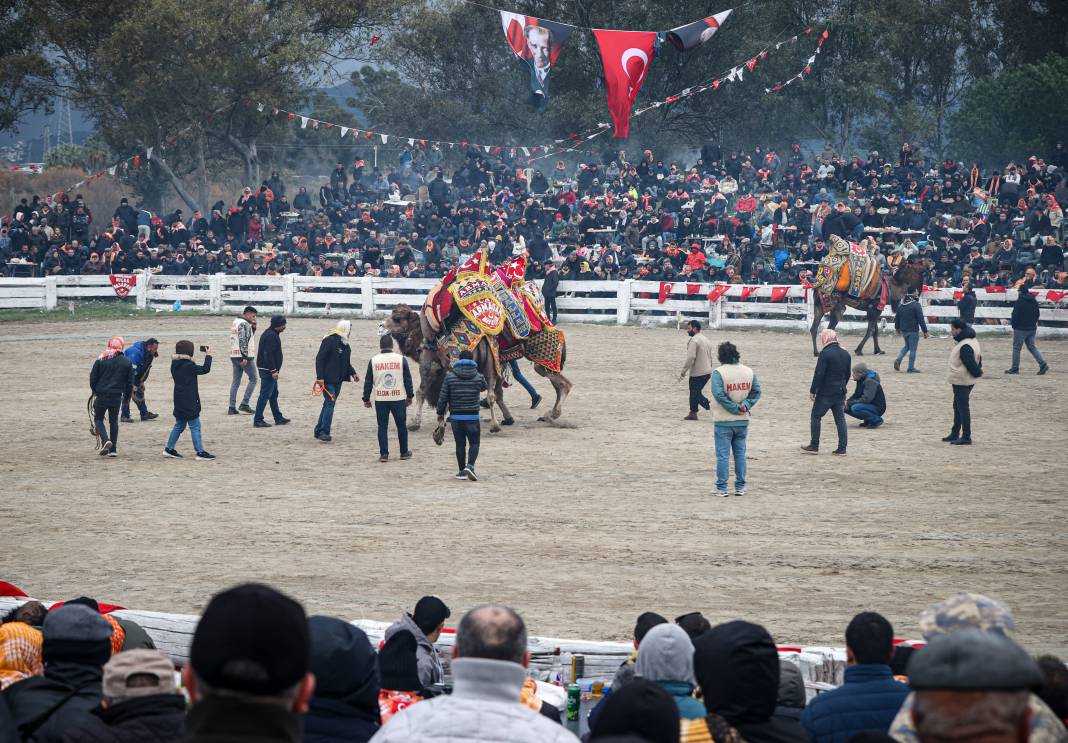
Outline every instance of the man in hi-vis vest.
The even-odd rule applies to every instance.
[[[729,459],[733,450],[735,470],[735,496],[743,496],[746,489],[746,447],[749,421],[753,407],[761,397],[761,387],[752,369],[740,363],[740,353],[733,343],[725,342],[718,346],[718,359],[721,365],[712,372],[712,392],[716,404],[712,409],[714,421],[716,460],[716,496],[724,497],[728,495]]]
[[[412,453],[408,448],[408,434],[406,426],[406,407],[410,405],[414,396],[412,378],[407,358],[393,351],[393,340],[389,334],[380,337],[380,352],[369,360],[364,382],[363,401],[365,407],[370,408],[373,394],[377,420],[380,462],[387,462],[389,457],[388,438],[388,424],[391,415],[397,428],[402,460],[411,459]]]

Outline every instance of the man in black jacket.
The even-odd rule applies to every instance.
[[[104,667],[103,676],[104,697],[99,707],[93,709],[83,722],[66,731],[62,743],[168,743],[181,739],[185,728],[185,699],[176,689],[174,664],[158,650],[139,649],[122,652],[112,657]]]
[[[197,460],[208,461],[216,458],[204,449],[201,434],[200,414],[202,409],[199,396],[198,377],[210,373],[212,361],[209,347],[205,347],[205,356],[203,365],[198,365],[193,361],[194,345],[191,341],[183,340],[176,344],[176,353],[171,364],[171,374],[174,381],[174,410],[175,424],[170,434],[163,455],[169,458],[182,458],[175,448],[181,434],[188,425],[190,431]]]
[[[479,372],[471,351],[464,350],[447,374],[438,396],[437,413],[439,428],[443,428],[446,409],[450,412],[450,421],[455,440],[456,456],[459,468],[454,479],[477,481],[474,466],[480,446],[480,426],[479,403],[481,392],[487,389],[485,377]]]
[[[323,397],[323,405],[314,430],[314,437],[318,440],[325,442],[331,441],[330,431],[336,402],[344,382],[350,380],[354,382],[360,380],[351,363],[351,349],[349,343],[351,321],[341,320],[322,340],[315,360],[316,372],[315,390],[320,390]]]
[[[800,448],[805,453],[818,454],[822,417],[830,410],[834,418],[838,436],[838,448],[831,453],[838,455],[845,455],[847,446],[847,429],[844,410],[847,383],[851,375],[851,358],[848,352],[841,348],[837,334],[833,329],[825,329],[819,336],[824,347],[818,358],[810,389],[810,394],[813,404],[810,419],[810,444]]]
[[[285,425],[291,421],[282,415],[278,403],[278,380],[283,361],[283,354],[279,335],[286,329],[286,317],[279,315],[271,317],[270,327],[262,336],[257,353],[256,364],[260,380],[260,390],[254,414],[254,427],[259,428],[272,426],[264,420],[264,412],[269,402],[276,425]]]
[[[550,261],[546,268],[546,276],[542,283],[541,290],[545,303],[545,313],[554,325],[557,321],[557,307],[556,300],[560,279],[556,264]]]
[[[916,373],[920,371],[915,366],[919,337],[921,331],[925,339],[929,337],[923,309],[916,294],[910,291],[906,294],[895,315],[895,330],[901,334],[905,342],[894,363],[894,370],[900,371],[901,362],[907,353],[909,356],[908,373]]]
[[[977,299],[970,283],[966,281],[963,286],[961,298],[957,302],[957,306],[960,320],[970,325],[974,323],[977,303]]]
[[[117,443],[120,408],[124,393],[134,384],[134,368],[130,360],[123,354],[124,342],[121,337],[115,336],[110,339],[104,353],[94,362],[90,376],[90,385],[94,399],[93,408],[94,427],[101,441],[100,456],[117,457]],[[104,414],[108,414],[109,426],[106,432],[104,426]]]
[[[1028,281],[1020,287],[1018,298],[1014,305],[1011,316],[1011,325],[1013,329],[1012,362],[1011,367],[1004,372],[1008,374],[1018,374],[1022,346],[1023,348],[1024,344],[1039,365],[1038,375],[1043,375],[1048,372],[1049,366],[1038,349],[1035,342],[1040,311],[1036,298],[1031,293],[1032,284]]]
[[[65,731],[87,719],[90,711],[97,706],[102,698],[102,669],[111,654],[112,626],[95,610],[82,604],[69,604],[49,612],[43,624],[43,659],[46,673],[17,682],[8,688],[0,696],[0,703],[8,707],[21,740],[43,743],[59,743]]]

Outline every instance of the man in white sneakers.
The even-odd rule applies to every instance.
[[[228,414],[237,415],[239,411],[250,414],[254,412],[250,405],[251,397],[257,386],[256,348],[255,339],[257,312],[254,306],[246,306],[241,316],[233,321],[230,334],[230,356],[233,368],[232,382],[230,392]],[[247,375],[248,381],[240,408],[235,405],[242,375]]]
[[[716,496],[728,496],[729,461],[732,451],[734,456],[735,476],[735,496],[743,496],[746,489],[746,451],[748,428],[752,408],[761,397],[761,387],[752,369],[740,363],[740,353],[733,343],[725,342],[718,346],[718,359],[721,365],[712,372],[712,390],[715,403],[712,409],[714,421],[716,460]]]

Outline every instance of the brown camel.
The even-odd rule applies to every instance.
[[[830,310],[826,312],[818,298],[814,304],[814,316],[810,331],[813,347],[814,356],[818,356],[816,338],[823,318],[826,314],[830,318],[828,328],[834,329],[842,319],[848,306],[865,312],[867,323],[866,333],[855,351],[855,355],[862,356],[864,346],[870,336],[874,342],[874,354],[879,355],[884,354],[879,345],[879,320],[882,313],[878,306],[878,297],[867,299],[858,299],[835,292]],[[895,272],[887,282],[890,304],[895,313],[905,293],[912,292],[918,294],[922,291],[923,283],[922,278],[923,266],[919,264],[905,264]]]

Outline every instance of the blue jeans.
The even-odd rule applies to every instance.
[[[858,418],[866,423],[881,423],[883,419],[874,405],[866,403],[854,402],[849,405],[845,412],[852,417]]]
[[[408,452],[408,433],[406,425],[406,404],[404,400],[398,401],[375,401],[375,408],[378,428],[377,428],[380,456],[387,456],[389,452],[388,441],[388,426],[391,415],[398,432],[400,451],[403,455]]]
[[[908,369],[911,370],[915,369],[915,363],[917,354],[919,338],[919,332],[907,332],[902,334],[905,344],[900,351],[896,360],[899,364],[907,353],[909,357]]]
[[[173,450],[176,446],[179,438],[188,425],[192,439],[194,450],[197,453],[204,451],[199,417],[190,420],[176,419],[174,427],[172,429],[165,448]]]
[[[269,404],[276,423],[283,418],[279,408],[277,400],[278,396],[278,380],[273,378],[271,373],[259,369],[260,385],[260,390],[255,410],[254,421],[263,421],[265,408]]]
[[[735,487],[736,491],[744,489],[746,482],[746,446],[748,431],[748,422],[744,425],[715,425],[714,429],[716,457],[716,490],[721,491],[726,491],[729,474],[729,463],[731,452],[733,451],[735,470]]]
[[[333,416],[337,397],[339,397],[341,389],[341,384],[326,384],[322,393],[323,403],[321,411],[313,433],[317,436],[321,434],[330,435]]]
[[[517,360],[514,360],[508,363],[514,380],[520,384],[528,393],[533,401],[538,395],[537,391],[529,381],[522,374]]]
[[[1011,368],[1018,371],[1021,354],[1021,350],[1025,345],[1040,367],[1044,367],[1047,363],[1036,346],[1035,340],[1037,332],[1036,330],[1025,331],[1023,330],[1013,330],[1012,355],[1012,361]]]

